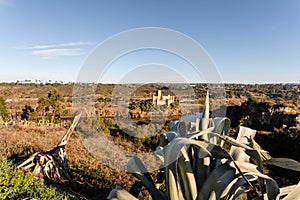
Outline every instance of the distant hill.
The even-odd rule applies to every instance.
[[[286,114],[292,114],[296,115],[300,113],[300,84],[224,84],[226,93],[226,107],[239,106],[250,99],[253,99],[258,102],[266,102],[272,105],[276,105]],[[0,96],[5,100],[8,111],[13,114],[17,112],[21,113],[24,106],[29,105],[36,108],[38,99],[42,97],[46,97],[49,91],[54,89],[61,93],[65,100],[64,105],[68,110],[72,110],[72,100],[74,84],[70,83],[66,84],[56,83],[39,84],[29,83],[24,84],[18,83],[0,83]],[[110,107],[111,105],[110,100],[115,88],[121,87],[120,85],[108,84],[97,84],[95,100],[98,111],[104,115],[111,115]],[[131,95],[129,99],[135,99],[140,100],[147,99],[151,99],[153,94],[155,94],[159,88],[164,95],[176,95],[168,87],[167,85],[159,84],[148,84],[144,85],[134,85],[135,90],[128,94],[123,95]],[[206,84],[198,83],[194,83],[189,86],[178,84],[177,95],[184,95],[185,93],[186,87],[191,87],[195,93],[195,98],[201,102],[205,95],[208,87]],[[129,84],[124,87],[129,87],[134,86]]]

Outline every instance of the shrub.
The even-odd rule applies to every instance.
[[[13,171],[13,166],[11,162],[7,161],[7,159],[0,155],[0,199],[55,199],[59,200],[64,199],[78,199],[72,195],[62,191],[52,186],[45,185],[42,181],[35,178],[31,175],[23,172],[17,171]]]
[[[0,118],[1,118],[6,121],[7,119],[8,121],[9,115],[9,114],[7,110],[5,101],[1,96],[0,99]]]

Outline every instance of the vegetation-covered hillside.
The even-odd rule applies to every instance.
[[[0,87],[0,150],[2,171],[4,175],[1,180],[16,180],[18,184],[22,184],[16,195],[9,198],[1,195],[7,194],[11,190],[16,190],[9,181],[0,189],[0,198],[5,199],[23,197],[21,193],[30,196],[30,192],[39,196],[39,190],[44,195],[55,195],[59,199],[63,198],[70,199],[74,198],[89,199],[105,199],[113,188],[118,184],[129,191],[136,179],[128,174],[112,169],[95,159],[83,146],[77,132],[71,138],[66,148],[67,156],[74,178],[74,184],[59,184],[46,181],[46,185],[21,172],[15,172],[13,168],[34,152],[49,150],[55,146],[68,127],[72,118],[72,84],[18,84],[14,83],[8,84],[2,83]],[[226,92],[227,116],[231,121],[231,128],[230,133],[232,137],[236,137],[239,125],[245,126],[258,130],[255,140],[274,157],[287,157],[300,161],[300,131],[299,127],[300,101],[300,85],[294,84],[259,85],[225,84]],[[114,144],[128,152],[145,152],[154,151],[158,145],[160,135],[169,130],[169,120],[178,119],[182,115],[178,101],[168,106],[158,106],[154,109],[160,109],[167,112],[169,116],[175,117],[167,120],[158,134],[149,138],[138,138],[129,135],[117,125],[111,115],[111,94],[115,85],[108,85],[98,84],[95,99],[95,105],[97,116],[95,120],[87,121],[86,125],[92,127],[100,127]],[[160,88],[164,94],[174,95],[167,87],[148,85],[141,87],[132,95],[128,104],[131,116],[135,118],[135,122],[140,125],[149,125],[149,107],[154,107],[150,97]],[[300,177],[300,172],[284,171],[276,167],[268,167],[270,176],[276,180],[280,187],[298,183]],[[201,103],[200,107],[202,111],[207,86],[203,84],[194,84],[193,86],[198,101],[192,103]],[[144,200],[148,192],[143,188],[138,198]],[[136,130],[136,134],[146,134],[147,130]],[[21,179],[28,180],[29,185],[24,184]],[[150,174],[154,177],[159,173],[155,171]]]

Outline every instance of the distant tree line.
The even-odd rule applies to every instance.
[[[46,97],[40,97],[38,100],[37,104],[39,104],[35,108],[30,105],[26,105],[22,108],[21,119],[21,120],[32,121],[37,121],[42,120],[47,121],[50,123],[59,123],[61,119],[61,115],[62,116],[68,115],[68,112],[63,104],[65,101],[61,93],[60,93],[56,90],[52,90],[50,91],[49,91]],[[0,117],[3,121],[7,121],[11,120],[11,116],[7,109],[5,101],[2,96],[1,98],[0,96]]]

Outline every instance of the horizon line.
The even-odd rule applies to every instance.
[[[151,84],[161,84],[159,85],[166,84],[187,84],[191,85],[196,84],[226,84],[249,85],[262,85],[275,84],[273,85],[279,84],[277,85],[282,84],[287,85],[291,84],[299,85],[300,83],[300,82],[260,82],[262,83],[256,82],[225,82],[217,83],[209,82],[211,83],[203,82],[152,82],[144,83],[138,82],[126,83],[106,82],[96,82],[98,83],[92,82],[82,82],[68,81],[64,81],[60,80],[60,81],[55,80],[47,81],[39,81],[25,80],[19,81],[0,81],[0,84],[20,84],[24,85],[29,84],[34,84],[38,85],[45,84],[62,84],[60,85],[67,84],[89,84],[118,85],[127,85],[134,84],[139,85],[144,84],[142,85]]]

